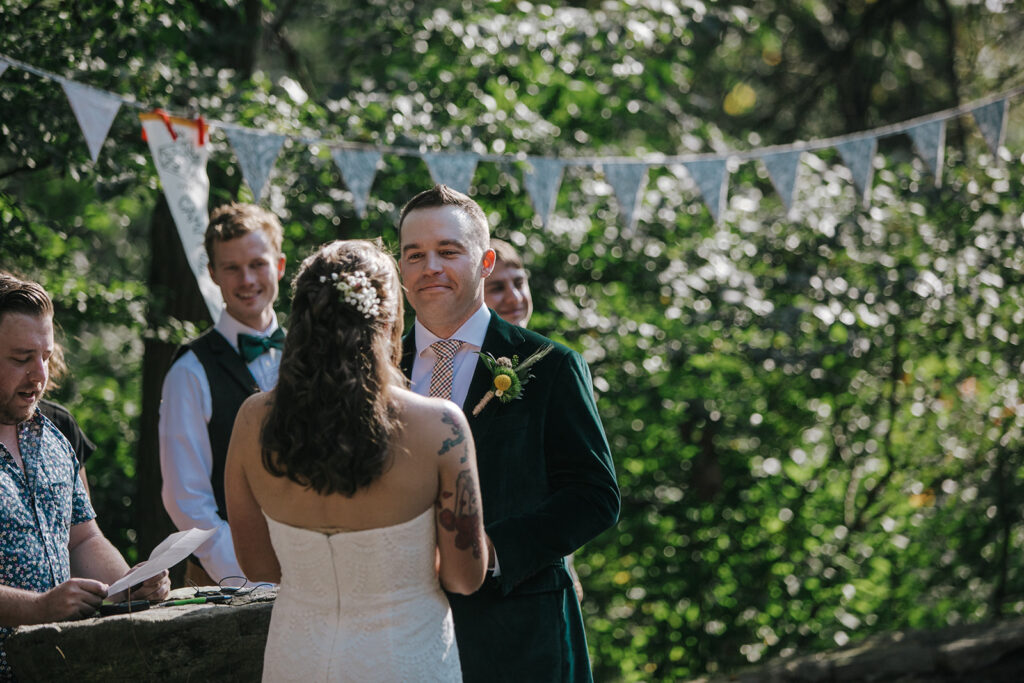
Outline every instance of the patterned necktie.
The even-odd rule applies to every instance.
[[[283,349],[285,337],[283,329],[279,327],[273,334],[268,337],[260,337],[243,333],[238,334],[238,344],[239,352],[246,363],[250,363],[255,359],[272,348]]]
[[[428,396],[450,399],[453,381],[453,375],[454,357],[464,342],[457,340],[442,340],[430,345],[436,355],[436,358],[432,373]]]

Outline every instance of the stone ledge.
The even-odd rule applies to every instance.
[[[250,594],[236,597],[224,604],[155,607],[132,614],[105,616],[74,621],[20,627],[6,643],[8,658],[15,673],[22,681],[43,681],[70,680],[83,682],[120,680],[155,681],[252,681],[261,679],[263,655],[276,588],[258,588]],[[171,599],[192,598],[194,589],[173,590]]]
[[[957,626],[933,631],[911,631],[877,634],[852,645],[829,652],[772,660],[760,665],[729,675],[698,679],[694,683],[820,683],[880,681],[906,683],[1015,683],[1024,679],[1024,618],[993,623]]]

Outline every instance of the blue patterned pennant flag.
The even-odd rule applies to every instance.
[[[281,135],[241,128],[223,128],[239,162],[244,179],[258,202],[263,196],[270,174],[286,138]]]
[[[709,159],[687,162],[683,164],[695,182],[704,201],[711,213],[714,220],[718,221],[725,207],[727,188],[727,171],[725,159]]]
[[[524,174],[523,182],[536,212],[541,219],[542,225],[546,226],[551,214],[559,190],[563,167],[563,163],[556,159],[537,157],[527,157],[528,167]]]
[[[999,147],[1004,143],[1006,128],[1006,115],[1008,104],[1008,99],[1004,99],[973,109],[972,114],[993,155],[997,155]]]
[[[611,185],[618,201],[624,224],[627,231],[632,231],[635,221],[634,214],[639,205],[641,197],[640,193],[646,180],[648,164],[640,163],[604,163],[602,167],[606,178]]]
[[[341,172],[344,181],[353,195],[353,202],[360,218],[365,218],[367,214],[367,205],[370,192],[382,153],[374,149],[361,149],[339,148],[332,150],[332,157]]]
[[[121,99],[107,92],[99,90],[71,81],[61,79],[60,82],[85,138],[92,160],[97,161],[98,155],[122,103]]]
[[[479,156],[473,153],[423,153],[421,156],[427,165],[433,180],[438,184],[443,184],[463,193],[468,194]]]
[[[792,150],[767,154],[762,159],[774,188],[780,196],[787,211],[792,208],[792,203],[795,191],[795,181],[801,154],[801,150]]]
[[[861,194],[863,201],[867,200],[871,186],[873,171],[872,161],[877,145],[877,137],[865,137],[836,144],[835,147],[839,153],[844,163],[851,172],[855,186]]]
[[[934,175],[936,188],[941,185],[941,178],[944,156],[944,150],[946,130],[945,120],[938,120],[920,124],[907,129],[907,133],[910,138],[917,153],[927,165]]]

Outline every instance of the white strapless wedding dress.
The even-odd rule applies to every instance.
[[[462,681],[450,607],[435,573],[436,531],[432,507],[412,520],[393,526],[352,532],[327,533],[286,525],[267,517],[272,543],[282,568],[282,579],[273,609],[264,659],[263,681],[325,681]]]

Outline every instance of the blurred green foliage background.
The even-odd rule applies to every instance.
[[[1019,97],[1011,102],[1006,151],[994,158],[967,117],[951,122],[941,188],[901,137],[882,139],[869,204],[862,205],[835,153],[804,154],[793,211],[786,213],[761,166],[745,162],[731,170],[728,211],[716,225],[681,167],[651,167],[635,231],[625,231],[609,185],[591,167],[567,167],[552,221],[544,228],[531,209],[518,164],[481,164],[474,178],[474,195],[489,214],[494,232],[523,248],[536,301],[535,328],[582,351],[591,365],[623,492],[622,521],[577,554],[596,679],[604,681],[673,680],[735,669],[781,654],[827,649],[878,631],[982,621],[1024,613],[1021,351],[1024,289],[1024,117]],[[1024,15],[1019,3],[990,0],[723,2],[636,0],[555,3],[242,0],[84,3],[10,0],[0,6],[0,53],[153,106],[307,138],[497,154],[638,156],[740,150],[849,133],[941,110],[1022,84]],[[132,560],[147,555],[163,522],[141,511],[160,507],[151,429],[160,384],[143,381],[144,365],[160,377],[170,350],[210,321],[173,312],[195,294],[190,272],[178,265],[170,282],[156,277],[154,264],[181,263],[181,255],[153,244],[166,211],[134,111],[123,108],[95,165],[59,86],[13,68],[0,77],[0,265],[40,280],[54,296],[73,374],[57,392],[100,448],[88,467],[102,528]],[[393,245],[396,213],[406,199],[432,182],[416,157],[386,154],[361,221],[325,146],[291,141],[283,151],[264,202],[283,218],[290,275],[304,254],[329,239],[381,235]],[[223,135],[211,139],[211,205],[251,197]]]

